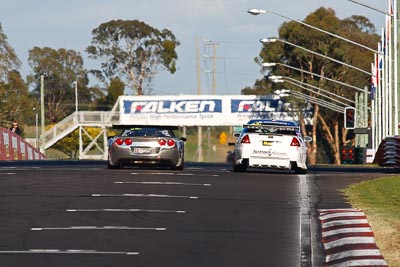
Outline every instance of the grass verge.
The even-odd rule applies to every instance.
[[[369,222],[374,232],[376,242],[386,260],[390,266],[400,266],[400,176],[391,176],[362,182],[357,184],[354,184],[343,190],[343,192],[353,207],[363,210],[367,216]]]

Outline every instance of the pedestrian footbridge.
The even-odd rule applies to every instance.
[[[44,135],[40,137],[41,149],[43,151],[47,150],[59,141],[73,132],[78,129],[79,131],[79,153],[78,155],[79,159],[107,159],[107,128],[112,126],[112,124],[118,121],[119,113],[114,111],[79,111],[73,113],[59,122],[51,128],[45,131]],[[99,128],[100,130],[96,136],[91,136],[87,129],[89,128]],[[85,146],[83,139],[88,138],[91,142]]]

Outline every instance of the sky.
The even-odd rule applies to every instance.
[[[68,0],[0,0],[0,22],[10,44],[14,49],[22,63],[21,71],[23,78],[32,72],[27,62],[29,50],[35,47],[65,48],[79,51],[84,59],[85,67],[89,69],[97,67],[97,63],[89,59],[85,50],[90,44],[93,30],[101,24],[115,19],[130,20],[140,20],[155,28],[171,30],[181,44],[177,49],[178,56],[177,70],[173,75],[163,70],[156,74],[151,94],[156,95],[198,94],[198,81],[197,74],[200,73],[200,94],[235,95],[241,94],[241,89],[254,84],[255,80],[263,76],[258,65],[254,61],[261,49],[260,39],[266,37],[277,37],[278,29],[285,20],[282,16],[300,21],[320,7],[333,8],[340,19],[356,15],[362,15],[370,19],[379,30],[386,20],[382,13],[347,0],[212,0]],[[361,0],[357,2],[382,10],[387,11],[387,0]],[[256,16],[250,15],[246,11],[251,8],[258,8],[272,11],[280,16],[269,13]],[[214,48],[212,44],[216,44],[216,82],[213,88],[213,64]],[[200,68],[196,66],[196,38],[199,52]],[[132,94],[132,90],[127,90],[125,94]]]

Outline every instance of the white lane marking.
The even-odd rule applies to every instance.
[[[349,250],[333,254],[329,255],[326,256],[326,262],[328,262],[344,258],[355,256],[381,256],[380,250],[378,249],[364,249],[360,250]]]
[[[188,196],[172,195],[154,194],[93,194],[90,196],[95,197],[147,197],[166,198],[183,198],[194,199],[198,199],[198,197],[194,196]]]
[[[213,174],[207,175],[203,174],[185,173],[167,172],[149,172],[143,173],[133,172],[132,175],[141,175],[145,174],[154,175],[162,175],[167,176],[171,175],[180,176],[205,176],[218,177],[221,175],[217,174]]]
[[[147,230],[160,231],[164,231],[168,229],[166,228],[158,228],[140,227],[120,226],[72,226],[68,227],[41,227],[31,228],[31,231],[36,231],[57,230]]]
[[[65,250],[55,249],[30,249],[28,250],[22,250],[4,251],[0,251],[0,254],[105,254],[105,255],[109,254],[113,255],[117,254],[118,255],[139,255],[139,252],[129,251],[124,252],[122,251],[105,251],[89,250],[69,249]]]
[[[17,173],[13,173],[10,172],[6,173],[0,173],[0,175],[14,175]]]
[[[337,226],[341,226],[357,224],[368,224],[368,220],[366,219],[357,219],[353,220],[339,220],[335,221],[327,222],[321,225],[323,229],[328,227]]]
[[[371,266],[369,267],[376,266],[388,266],[386,261],[384,260],[365,259],[358,259],[356,260],[350,260],[345,262],[332,265],[328,265],[332,267],[353,266]]]
[[[340,213],[333,213],[324,215],[319,217],[321,219],[319,220],[324,220],[333,218],[342,217],[359,216],[366,216],[364,212],[344,212]]]
[[[353,228],[345,228],[334,230],[323,232],[322,233],[322,237],[326,237],[338,234],[347,233],[363,233],[372,232],[372,229],[369,227],[355,227]]]
[[[375,244],[375,241],[373,237],[347,237],[345,238],[344,238],[332,241],[324,244],[325,249],[329,249],[335,247],[352,244]]]
[[[186,176],[192,176],[196,174],[191,173],[184,173],[168,172],[148,172],[142,173],[134,172],[130,174],[135,175],[146,174],[155,175],[169,175]]]
[[[192,183],[174,182],[156,182],[158,181],[153,182],[141,181],[142,182],[126,181],[127,182],[121,181],[116,181],[115,184],[142,184],[159,185],[180,185],[197,186],[211,186],[211,184],[200,184]]]
[[[68,209],[65,211],[70,212],[147,212],[166,213],[186,213],[186,211],[182,210],[163,210],[143,209]]]
[[[308,266],[312,263],[310,262],[311,258],[311,248],[312,250],[311,242],[310,209],[309,190],[308,188],[306,175],[299,175],[300,204],[300,211],[299,218],[300,221],[299,226],[299,238],[301,246],[300,251],[301,249],[301,266]]]

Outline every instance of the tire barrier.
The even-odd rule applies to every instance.
[[[39,160],[46,159],[45,155],[42,153],[38,149],[34,147],[24,139],[18,135],[4,128],[0,128],[0,160]]]
[[[380,166],[392,166],[396,168],[400,169],[400,136],[389,136],[382,140],[382,141],[375,155],[375,157],[373,161],[374,164],[378,164]]]

